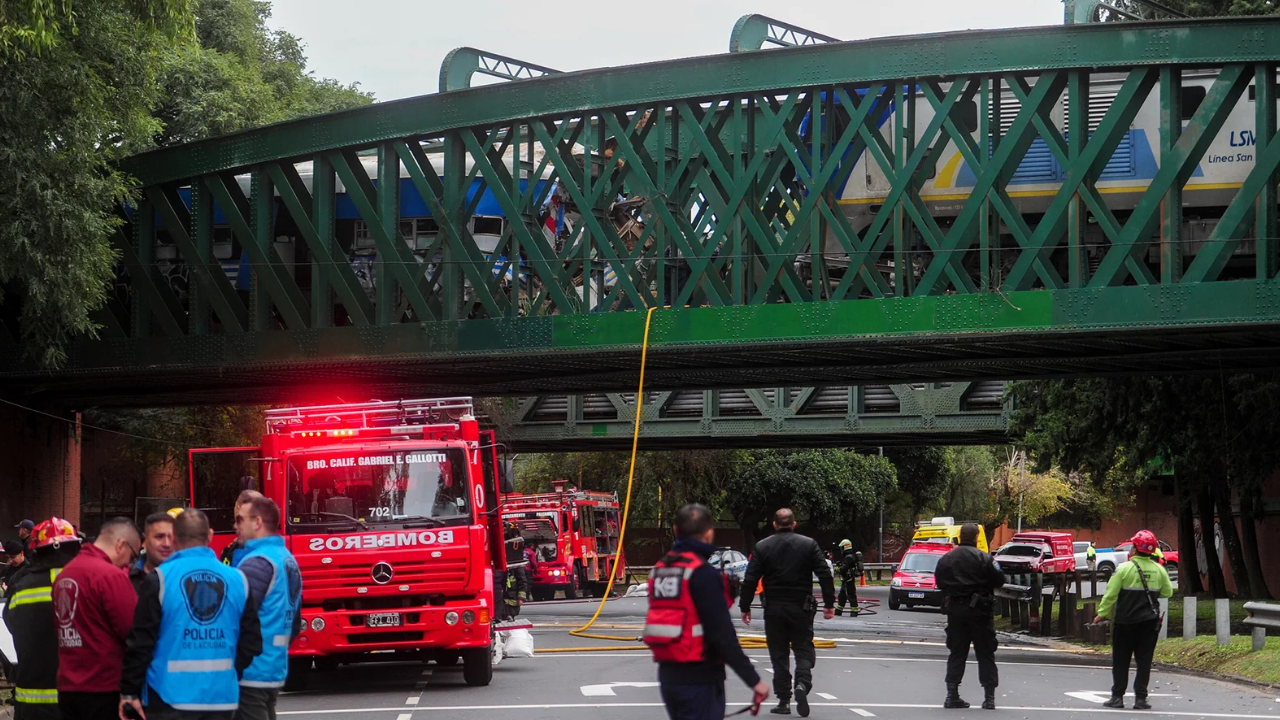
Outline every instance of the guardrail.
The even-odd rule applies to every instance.
[[[863,577],[865,578],[868,573],[875,572],[876,574],[874,579],[879,582],[882,578],[882,572],[887,571],[891,574],[897,571],[898,563],[863,563]]]
[[[1280,605],[1260,602],[1248,602],[1243,606],[1249,616],[1242,622],[1253,629],[1251,651],[1260,651],[1265,645],[1266,632],[1268,629],[1275,630],[1280,630]]]

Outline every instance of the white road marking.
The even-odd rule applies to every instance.
[[[1105,716],[1118,716],[1126,713],[1136,716],[1164,716],[1198,718],[1234,718],[1246,720],[1280,720],[1280,715],[1170,711],[1156,709],[1140,711],[1085,707],[1002,706],[996,712],[1093,713]],[[602,702],[594,703],[514,704],[504,705],[438,706],[424,706],[415,708],[414,713],[433,712],[528,710],[624,708],[660,708],[665,706],[659,702]],[[381,713],[401,711],[403,707],[371,707],[309,710],[277,711],[278,716],[323,715],[362,713]],[[941,703],[919,704],[861,703],[810,703],[811,706],[904,709],[941,709]]]
[[[659,682],[615,682],[603,684],[586,685],[579,687],[582,695],[589,697],[617,696],[613,688],[620,687],[645,688],[658,687]]]
[[[420,697],[410,697],[406,699],[405,705],[416,705],[420,702]]]
[[[1110,691],[1071,691],[1064,693],[1065,695],[1097,704],[1102,704],[1112,697]],[[1181,697],[1171,694],[1153,693],[1149,693],[1148,697]],[[1134,697],[1134,692],[1128,692],[1125,697]]]
[[[410,720],[412,714],[408,713],[403,713],[398,715],[396,720]]]
[[[834,701],[838,699],[837,697],[828,693],[816,692],[816,695],[830,701]]]
[[[850,708],[850,711],[863,717],[875,717],[875,714],[861,708]]]
[[[765,668],[766,671],[772,674],[776,673],[775,672],[772,668]]]

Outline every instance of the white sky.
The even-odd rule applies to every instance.
[[[1062,0],[810,0],[806,3],[751,3],[734,0],[631,0],[611,3],[600,0],[552,0],[548,2],[491,0],[274,0],[272,26],[288,30],[303,40],[311,69],[319,76],[358,82],[382,101],[436,92],[441,62],[449,50],[465,45],[567,71],[727,52],[731,28],[741,15],[756,12],[846,40],[956,30],[1062,24]]]

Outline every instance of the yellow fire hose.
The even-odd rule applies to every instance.
[[[592,618],[583,626],[569,631],[570,635],[583,638],[630,642],[641,642],[641,636],[622,636],[585,633],[597,621],[609,597],[617,575],[618,561],[621,554],[626,530],[635,471],[644,395],[644,381],[647,358],[647,352],[652,316],[657,306],[648,308],[645,321],[633,433],[628,479],[617,547],[605,590]],[[621,646],[603,646],[575,648],[556,648],[540,649],[535,652],[547,653],[635,650],[635,645]],[[747,649],[763,649],[767,647],[763,637],[740,637],[740,644]],[[831,640],[814,640],[815,648],[834,649],[837,645]]]

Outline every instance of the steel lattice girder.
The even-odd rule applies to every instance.
[[[157,375],[180,385],[235,377],[238,387],[262,389],[301,368],[374,386],[404,386],[396,371],[415,373],[421,386],[496,392],[621,389],[633,382],[645,307],[670,304],[655,314],[651,352],[660,388],[762,386],[836,380],[997,377],[1198,367],[1228,349],[1232,366],[1268,366],[1280,334],[1280,285],[1277,281],[1275,72],[1280,55],[1280,19],[1226,19],[1194,22],[1126,23],[957,33],[826,44],[557,75],[370,106],[139,155],[125,162],[143,190],[125,233],[115,239],[130,286],[129,307],[111,307],[102,340],[76,342],[66,369],[50,375],[23,365],[17,345],[0,346],[0,383],[83,397],[166,391]],[[1182,190],[1251,84],[1257,98],[1253,165],[1223,201],[1220,218],[1194,258],[1184,258]],[[1160,100],[1154,174],[1123,213],[1116,211],[1096,185],[1147,97]],[[376,292],[366,294],[334,229],[338,200],[353,207],[376,248]],[[941,147],[954,147],[973,179],[945,217],[920,192]],[[1023,210],[1009,185],[1037,142],[1063,171],[1035,213]],[[860,227],[836,209],[836,199],[858,164],[885,177],[883,196]],[[248,290],[232,284],[212,252],[215,212],[247,256]],[[157,275],[156,236],[160,228],[193,280],[188,298],[177,298]],[[548,238],[539,214],[553,180],[581,218],[563,238]],[[439,228],[427,247],[411,247],[402,230],[402,203],[416,195]],[[483,193],[508,221],[495,247],[481,250],[470,223]],[[1184,125],[1179,93],[1189,71],[1212,76],[1203,99]],[[278,216],[287,216],[308,261],[286,263],[277,251]],[[1117,77],[1115,99],[1095,118],[1090,112],[1092,77]],[[1223,271],[1251,232],[1256,265],[1246,278]],[[610,219],[620,194],[641,206],[628,229]],[[961,108],[978,102],[977,133],[969,131]],[[1086,259],[1087,240],[1100,249],[1096,264]],[[310,163],[310,186],[299,177],[300,162]]]
[[[639,445],[645,449],[744,447],[855,446],[942,444],[996,444],[1006,442],[1010,404],[1001,381],[881,386],[848,386],[711,391],[677,391],[646,393]],[[630,449],[636,409],[634,393],[606,393],[590,395],[552,396],[482,400],[479,406],[484,422],[497,428],[504,444],[518,452],[535,452]]]

